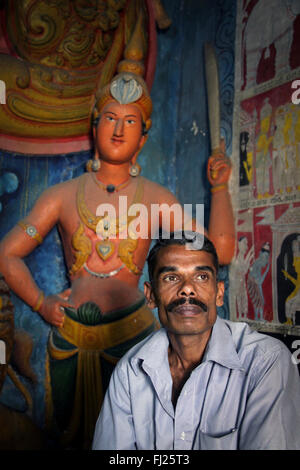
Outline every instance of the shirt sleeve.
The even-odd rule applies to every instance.
[[[246,407],[240,430],[239,448],[246,450],[294,450],[300,448],[300,380],[297,366],[293,364],[291,354],[284,345],[280,350],[271,354],[266,358],[261,357],[257,369],[255,376],[255,382],[251,392],[247,399]]]
[[[96,424],[92,448],[94,450],[132,450],[136,449],[136,442],[132,416],[128,382],[127,377],[119,363],[113,371],[108,389]]]

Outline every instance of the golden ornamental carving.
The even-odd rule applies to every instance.
[[[0,79],[6,84],[6,103],[0,106],[0,133],[15,138],[36,138],[40,139],[63,138],[72,138],[78,136],[90,136],[90,115],[98,89],[107,84],[117,71],[118,64],[124,57],[124,51],[129,44],[135,44],[135,53],[134,60],[143,66],[143,61],[147,53],[147,15],[146,0],[11,0],[5,5],[6,23],[6,36],[10,42],[9,46],[19,57],[0,53]]]
[[[62,66],[70,68],[83,68],[100,63],[106,56],[113,42],[114,30],[120,25],[120,13],[126,4],[126,0],[113,1],[95,0],[72,0],[11,0],[7,8],[7,29],[9,40],[20,57],[29,61],[54,66]]]

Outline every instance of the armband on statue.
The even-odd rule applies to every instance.
[[[35,226],[20,221],[18,224],[25,232],[27,235],[35,240],[40,244],[43,242],[43,238],[41,236],[38,232]]]
[[[33,311],[38,312],[42,305],[45,298],[45,295],[43,291],[40,291],[39,296],[35,305],[35,306],[32,307]]]

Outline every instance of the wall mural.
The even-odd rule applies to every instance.
[[[251,0],[240,2],[237,19],[235,119],[234,125],[235,141],[234,154],[236,187],[234,191],[237,231],[236,255],[230,271],[231,287],[231,310],[233,319],[250,321],[254,327],[268,331],[300,335],[300,130],[300,106],[297,99],[292,99],[296,82],[300,77],[300,3],[292,0],[269,1]],[[239,279],[238,284],[232,279]]]

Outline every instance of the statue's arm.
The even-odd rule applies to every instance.
[[[57,314],[53,313],[50,318],[47,314],[44,309],[47,302],[43,299],[41,291],[37,285],[23,259],[33,251],[56,223],[59,221],[62,200],[60,192],[53,187],[45,191],[40,197],[27,217],[21,221],[22,226],[17,224],[4,238],[0,244],[0,271],[3,275],[9,287],[26,303],[41,314],[48,322],[58,325],[62,318],[62,313]],[[32,227],[36,230],[37,235],[31,236],[25,231],[29,226],[29,233],[32,233]]]
[[[190,220],[188,214],[184,214],[182,218],[174,216],[175,212],[171,212],[170,223],[170,231],[182,230],[183,226],[185,230],[193,230],[202,233],[209,237],[214,244],[217,252],[220,264],[225,265],[230,263],[234,254],[235,244],[235,229],[233,211],[230,195],[228,189],[228,183],[231,171],[231,166],[230,159],[222,152],[209,158],[208,165],[208,178],[212,186],[212,193],[210,217],[208,230],[208,234],[204,227],[204,221]],[[158,197],[160,205],[164,204],[170,207],[175,204],[181,204],[169,190],[159,188],[155,191]],[[160,227],[163,227],[162,219],[164,210],[160,210]],[[222,143],[221,147],[224,148],[226,144]]]
[[[208,161],[207,174],[209,181],[212,185],[211,192],[211,204],[208,235],[215,246],[219,259],[220,265],[226,265],[230,263],[233,257],[235,248],[235,228],[233,211],[231,199],[228,189],[228,183],[231,171],[231,165],[230,160],[225,154],[225,142],[222,140],[222,148],[223,152],[217,155],[211,156]]]
[[[161,229],[165,227],[164,226],[172,232],[184,230],[185,232],[190,231],[195,231],[202,234],[203,232],[207,237],[208,234],[204,227],[204,220],[197,220],[192,218],[192,214],[188,213],[186,206],[182,206],[176,197],[171,192],[164,188],[163,188],[160,195],[160,199],[159,203],[161,208],[160,213],[160,217],[159,221]],[[165,218],[166,224],[163,223],[163,218]]]

